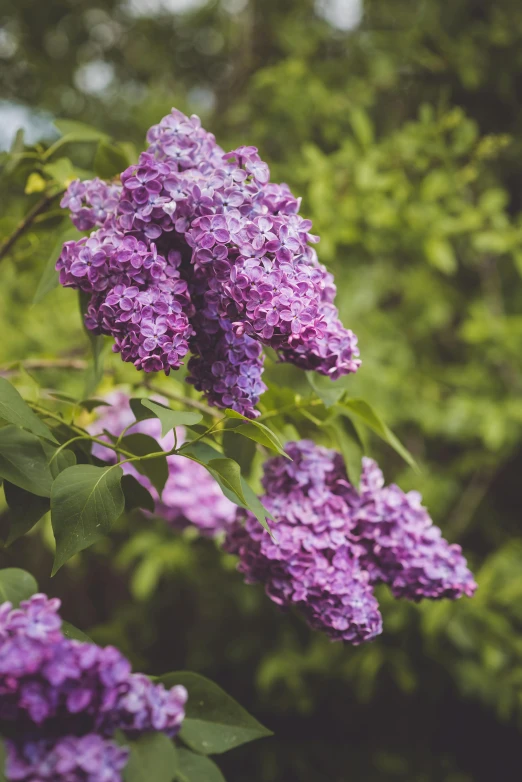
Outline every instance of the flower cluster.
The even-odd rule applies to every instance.
[[[355,644],[372,638],[381,632],[382,624],[372,585],[387,583],[395,596],[417,601],[423,598],[454,598],[475,593],[476,585],[458,545],[450,545],[432,523],[416,492],[403,493],[395,484],[385,487],[382,473],[374,461],[364,458],[360,492],[349,483],[341,455],[308,441],[287,444],[286,450],[292,461],[278,456],[266,462],[263,483],[266,493],[262,501],[275,519],[270,537],[250,513],[237,520],[228,530],[224,548],[240,557],[239,568],[249,583],[262,582],[270,598],[282,607],[294,605],[300,609],[312,627],[323,630],[334,640],[341,639]]]
[[[61,201],[61,206],[69,209],[71,213],[71,218],[75,226],[81,231],[89,231],[96,227],[101,227],[109,222],[115,216],[121,191],[121,186],[107,183],[102,180],[95,178],[95,179],[82,182],[78,180],[71,183]]]
[[[122,468],[125,473],[133,475],[152,495],[155,501],[155,514],[166,521],[174,528],[180,530],[192,525],[204,536],[214,536],[220,533],[234,521],[237,506],[225,497],[216,482],[202,466],[183,456],[173,455],[167,457],[168,468],[169,472],[167,481],[160,497],[148,478],[137,471],[131,463],[123,463]],[[158,440],[163,450],[173,449],[174,439],[173,433],[168,433],[165,438],[161,438],[161,424],[157,418],[144,419],[132,425],[135,418],[129,403],[129,397],[121,391],[116,391],[105,396],[109,405],[101,408],[97,419],[89,428],[90,433],[105,439],[104,430],[117,437],[128,427],[130,433],[144,433]],[[93,455],[105,461],[112,462],[115,458],[114,451],[95,443],[93,447]],[[182,444],[184,437],[184,430],[179,426],[176,431],[178,445]],[[156,402],[165,403],[164,399],[157,397]]]
[[[268,166],[261,160],[255,147],[242,147],[224,155],[213,135],[202,129],[198,119],[174,111],[148,132],[148,149],[140,155],[139,161],[121,174],[121,187],[100,182],[72,183],[63,199],[77,228],[99,227],[88,239],[66,243],[57,265],[62,285],[78,288],[91,296],[85,325],[93,331],[113,336],[123,359],[146,371],[177,369],[190,347],[189,381],[205,393],[212,405],[232,407],[251,418],[263,389],[261,344],[271,346],[282,360],[335,378],[357,370],[360,364],[356,336],[341,325],[333,302],[336,291],[332,276],[319,263],[313,245],[319,238],[310,233],[312,224],[298,215],[300,204],[286,185],[271,184]]]
[[[117,746],[111,738],[118,729],[131,738],[150,731],[160,731],[173,738],[178,732],[183,719],[187,692],[181,685],[167,690],[160,684],[153,684],[146,676],[131,673],[130,663],[113,647],[103,648],[64,637],[58,612],[60,601],[38,593],[13,610],[10,602],[0,605],[0,721],[3,735],[8,736],[6,772],[8,780],[81,782],[120,782],[122,769],[127,761],[128,749]]]
[[[123,360],[133,362],[137,369],[168,372],[181,366],[183,358],[189,350],[189,339],[194,334],[189,318],[194,312],[190,299],[187,282],[181,278],[179,269],[181,255],[171,250],[166,258],[158,254],[156,247],[134,237],[121,235],[105,228],[101,228],[89,237],[78,242],[66,242],[57,264],[62,285],[77,288],[91,296],[84,323],[94,333],[111,335],[115,340],[113,349],[121,354]]]

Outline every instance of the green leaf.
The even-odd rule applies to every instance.
[[[4,378],[0,377],[0,418],[9,423],[21,427],[38,436],[43,437],[51,441],[56,443],[57,441],[51,431],[30,408],[13,385]]]
[[[255,443],[252,439],[244,437],[239,437],[234,434],[234,430],[226,430],[223,432],[222,445],[225,456],[234,460],[240,465],[242,474],[249,474],[256,451],[256,447]]]
[[[67,221],[67,230],[61,233],[53,247],[42,274],[32,301],[33,305],[39,303],[50,292],[59,286],[59,275],[55,267],[62,250],[64,242],[69,241],[77,241],[84,235],[75,228],[70,226],[69,221]]]
[[[249,419],[233,410],[227,409],[224,415],[234,420],[241,420],[245,422],[234,426],[228,430],[239,434],[263,445],[273,451],[281,455],[286,455],[282,445],[277,436],[265,425],[254,420]]]
[[[436,268],[443,273],[447,275],[452,275],[457,271],[458,265],[457,260],[452,245],[446,239],[435,236],[429,238],[425,243],[424,249],[429,262]]]
[[[393,448],[412,468],[418,471],[419,469],[413,457],[400,441],[387,426],[369,404],[364,399],[348,399],[343,400],[338,406],[340,412],[345,414],[350,413],[356,416]]]
[[[220,754],[251,741],[272,735],[271,731],[264,727],[230,696],[217,685],[199,674],[184,671],[166,674],[158,679],[167,688],[180,684],[186,687],[189,695],[185,710],[186,714],[180,735],[184,743],[200,754]]]
[[[95,128],[83,123],[77,121],[65,119],[59,119],[54,121],[54,125],[58,129],[62,136],[75,141],[95,141],[108,138],[107,134],[100,131]]]
[[[199,442],[193,443],[189,441],[183,444],[180,449],[180,454],[191,458],[206,467],[211,459],[216,459],[223,458],[223,454],[211,445],[200,440]]]
[[[240,507],[250,510],[266,530],[271,534],[266,519],[274,519],[271,515],[263,506],[257,496],[242,476],[240,476],[241,495],[224,480],[219,472],[211,467],[211,461],[234,461],[229,459],[224,459],[221,453],[208,444],[198,440],[197,444],[187,443],[182,446],[180,453],[205,466],[217,481],[225,496]],[[234,468],[233,475],[237,477],[237,472]]]
[[[139,739],[129,742],[130,754],[128,762],[123,773],[124,782],[173,782],[178,769],[178,763],[177,750],[171,739],[159,732],[142,735]]]
[[[328,409],[338,402],[346,391],[347,386],[351,378],[343,377],[336,381],[323,377],[312,371],[307,371],[305,375],[310,386]]]
[[[77,461],[75,453],[69,449],[65,449],[59,450],[50,448],[47,444],[44,444],[44,451],[46,452],[50,470],[53,478],[55,478],[64,470],[75,465]]]
[[[48,459],[41,440],[35,436],[15,426],[7,426],[0,429],[0,477],[31,493],[44,497],[50,497],[53,477],[48,464]]]
[[[178,753],[179,768],[176,780],[179,782],[225,782],[225,779],[217,765],[209,758],[195,753],[187,749],[179,748]]]
[[[39,192],[42,192],[46,190],[48,183],[38,172],[33,171],[29,175],[24,189],[24,193],[28,195]]]
[[[11,602],[14,608],[18,607],[20,603],[38,592],[38,584],[32,575],[21,569],[17,568],[7,568],[0,570],[0,603]]]
[[[219,478],[221,483],[225,485],[229,490],[237,495],[241,503],[247,506],[247,501],[244,495],[241,480],[241,473],[240,466],[232,459],[221,457],[209,461],[207,467],[211,473],[216,474]]]
[[[43,169],[45,173],[54,179],[56,183],[65,188],[69,182],[76,178],[75,170],[71,160],[66,157],[60,157],[54,161],[45,165]]]
[[[76,465],[61,472],[53,483],[51,494],[51,518],[56,544],[56,552],[52,575],[72,556],[91,545],[110,532],[113,524],[124,510],[124,494],[121,486],[122,470],[118,465],[104,468],[89,465]]]
[[[84,642],[92,643],[92,639],[88,636],[85,633],[68,622],[62,620],[62,625],[61,629],[64,636],[69,639]]]
[[[149,479],[160,495],[163,490],[169,474],[167,461],[165,456],[159,456],[156,458],[143,460],[132,462],[135,468]],[[123,437],[121,441],[121,446],[125,451],[129,451],[134,455],[142,457],[155,453],[162,453],[162,449],[158,442],[151,436],[141,433],[132,433]]]
[[[189,426],[198,423],[203,420],[203,416],[199,413],[182,411],[176,411],[148,399],[141,399],[141,405],[149,409],[160,421],[162,428],[162,437],[177,426]]]
[[[155,414],[150,410],[145,408],[142,404],[143,399],[140,397],[134,397],[129,399],[129,403],[132,411],[137,421],[141,421],[155,417]]]
[[[145,489],[133,475],[124,475],[122,479],[122,487],[125,498],[125,511],[131,511],[138,508],[154,512],[155,506],[154,500],[150,493]]]
[[[120,174],[129,167],[130,163],[126,154],[119,145],[111,144],[102,139],[99,143],[96,152],[94,160],[94,170],[97,176],[103,179],[109,179]]]
[[[32,529],[36,524],[50,509],[50,504],[48,499],[31,493],[13,484],[8,481],[4,481],[4,489],[6,501],[9,508],[9,531],[5,546],[8,546]]]
[[[246,499],[247,503],[245,507],[253,513],[256,518],[272,537],[272,533],[266,519],[274,520],[272,515],[263,505],[248,483],[242,477],[242,483],[243,493]]]

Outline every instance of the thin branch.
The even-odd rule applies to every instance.
[[[17,241],[29,228],[37,217],[44,212],[54,199],[63,194],[63,189],[52,194],[44,196],[28,213],[9,237],[0,246],[0,261],[7,255]]]
[[[88,365],[86,361],[81,359],[29,359],[24,361],[14,362],[10,365],[6,366],[0,368],[0,377],[9,377],[18,373],[22,369],[32,371],[60,369],[80,371],[84,371]]]

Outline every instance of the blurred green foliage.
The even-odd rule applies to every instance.
[[[414,606],[392,601],[383,590],[384,636],[358,650],[331,644],[290,615],[280,615],[259,589],[243,585],[232,560],[208,542],[170,534],[161,523],[134,517],[122,523],[113,536],[45,582],[51,557],[46,530],[18,542],[1,560],[38,573],[40,584],[63,598],[67,618],[101,642],[115,642],[142,667],[156,673],[177,667],[199,670],[220,683],[276,732],[276,739],[236,753],[222,765],[229,780],[260,782],[479,782],[507,778],[520,767],[520,729],[522,713],[522,548],[520,501],[522,391],[522,135],[522,7],[515,1],[363,0],[361,24],[344,32],[327,21],[318,9],[352,4],[303,0],[228,0],[200,3],[93,0],[5,0],[0,12],[0,115],[23,105],[45,117],[86,122],[107,133],[109,149],[95,164],[106,168],[141,148],[145,131],[173,106],[199,113],[222,145],[257,144],[276,178],[290,183],[321,236],[320,257],[335,272],[342,318],[359,336],[364,367],[345,387],[374,404],[421,464],[420,477],[376,439],[369,443],[389,479],[419,490],[446,536],[462,544],[478,574],[479,591],[472,601]],[[83,372],[56,367],[56,358],[70,362],[88,355],[74,296],[57,289],[36,305],[32,302],[40,277],[66,222],[56,208],[42,216],[0,265],[0,363],[4,372],[22,358],[27,365],[16,381],[27,397],[36,393],[36,384],[80,393]],[[42,179],[62,187],[73,174],[94,168],[96,145],[86,141],[37,163],[29,157],[2,174],[0,232],[6,237],[42,196]],[[278,384],[307,394],[305,375],[269,363],[267,376]],[[132,369],[107,355],[105,385],[138,382]],[[291,420],[272,421],[283,435],[294,436]],[[317,439],[330,437],[310,421],[300,423]],[[45,140],[52,145],[58,136],[50,126]]]

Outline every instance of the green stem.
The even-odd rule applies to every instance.
[[[49,461],[49,466],[53,462],[60,452],[72,443],[76,441],[88,439],[91,440],[91,436],[88,434],[84,435],[79,435],[71,439],[65,443],[60,446],[54,453]]]
[[[175,448],[169,451],[154,452],[143,456],[138,456],[112,443],[91,435],[73,424],[67,424],[72,431],[77,432],[80,436],[73,438],[63,445],[59,447],[53,457],[57,455],[57,452],[74,440],[87,439],[93,442],[115,451],[117,453],[127,457],[124,462],[120,462],[120,464],[130,461],[137,461],[169,456],[174,455],[179,452]],[[61,417],[34,403],[30,403],[30,406],[36,411],[61,423],[65,423]]]
[[[226,417],[223,417],[218,420],[208,429],[203,433],[195,438],[185,443],[180,447],[179,452],[181,452],[185,446],[190,446],[206,437],[212,433],[223,421],[228,420]]]

